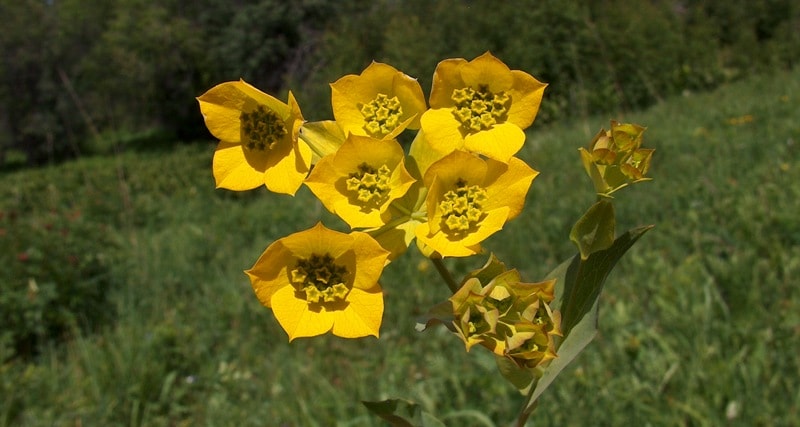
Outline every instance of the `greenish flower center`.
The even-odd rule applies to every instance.
[[[485,321],[484,317],[480,312],[476,311],[472,311],[469,316],[469,320],[467,322],[468,334],[475,334],[486,329],[487,322]]]
[[[480,85],[477,90],[470,87],[454,90],[451,97],[455,104],[453,108],[453,115],[461,124],[461,128],[468,133],[474,133],[489,129],[494,125],[505,121],[511,104],[511,97],[503,91],[493,93],[484,85]]]
[[[255,110],[249,113],[244,112],[240,115],[242,138],[242,144],[250,150],[265,151],[270,149],[279,141],[288,134],[285,123],[274,111],[266,109],[263,105],[259,105]]]
[[[346,182],[347,189],[355,199],[365,207],[373,209],[378,208],[386,201],[390,188],[389,182],[391,177],[391,170],[384,164],[377,170],[365,163],[358,166],[358,171],[350,174]]]
[[[297,291],[304,293],[308,303],[336,302],[343,301],[349,292],[349,288],[346,284],[347,268],[336,264],[329,253],[322,255],[314,254],[309,258],[298,260],[294,269],[290,270],[290,281]]]
[[[443,229],[452,233],[460,234],[469,232],[484,216],[483,205],[487,199],[486,190],[481,187],[476,185],[468,186],[465,181],[459,180],[456,184],[456,188],[445,193],[443,199],[439,205],[442,215]]]
[[[505,298],[501,300],[495,299],[488,296],[485,301],[487,306],[497,309],[500,314],[506,314],[511,307],[513,300],[512,298]]]
[[[363,104],[360,109],[365,121],[364,129],[371,137],[381,138],[395,130],[401,123],[401,119],[403,112],[400,102],[396,96],[390,97],[384,94],[378,94],[375,99],[366,104]]]

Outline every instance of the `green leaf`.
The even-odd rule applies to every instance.
[[[559,309],[562,316],[562,333],[566,336],[570,331],[592,307],[599,296],[606,278],[618,261],[624,254],[643,234],[653,227],[645,226],[630,230],[617,238],[609,248],[592,253],[587,259],[583,260],[579,257],[575,257],[564,272],[564,277],[557,281],[557,294],[560,281],[563,288]]]
[[[531,385],[536,377],[531,369],[525,368],[519,366],[507,357],[495,356],[496,363],[499,371],[503,377],[515,386],[519,390],[525,394],[527,390]]]
[[[562,332],[565,338],[557,348],[557,356],[544,369],[542,375],[529,395],[524,412],[531,410],[537,399],[552,382],[555,378],[596,336],[598,325],[598,310],[599,298],[606,278],[618,261],[637,240],[654,226],[643,226],[629,231],[617,238],[609,248],[593,253],[584,261],[577,255],[554,270],[547,278],[556,278],[556,295],[551,308],[561,310],[562,320]]]
[[[345,140],[345,136],[335,121],[327,120],[328,121],[308,122],[303,124],[300,130],[299,138],[307,144],[312,150],[313,155],[312,162],[314,164],[326,155],[335,153]]]
[[[609,248],[614,243],[615,229],[615,220],[613,203],[606,199],[601,199],[589,208],[585,214],[576,222],[570,233],[570,238],[578,247],[582,259],[587,259],[589,255],[600,250]]]
[[[446,427],[443,423],[428,413],[422,410],[418,404],[409,401],[398,399],[390,399],[382,401],[361,401],[369,411],[387,421],[391,426],[398,427]]]
[[[544,369],[541,378],[536,382],[535,387],[530,394],[526,406],[526,411],[532,408],[536,401],[555,379],[595,337],[597,333],[598,317],[598,305],[596,300],[591,309],[572,330],[561,343],[557,351],[557,357],[550,362]]]

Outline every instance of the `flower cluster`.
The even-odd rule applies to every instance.
[[[488,52],[472,60],[447,59],[437,64],[428,102],[417,80],[386,64],[373,62],[359,75],[346,75],[330,85],[334,120],[306,122],[291,91],[286,104],[242,81],[221,83],[197,98],[209,131],[220,140],[214,154],[213,171],[217,187],[240,191],[265,185],[272,192],[294,195],[304,184],[328,210],[341,218],[353,230],[349,233],[336,232],[320,225],[275,241],[246,273],[260,302],[271,309],[290,339],[329,333],[344,337],[378,336],[383,312],[382,288],[378,281],[384,266],[399,257],[415,242],[421,253],[438,263],[445,257],[467,257],[483,252],[482,243],[522,212],[529,189],[538,172],[516,156],[525,142],[525,130],[535,120],[546,85],[523,71],[513,70]],[[452,320],[449,325],[469,347],[479,343],[499,356],[511,358],[519,366],[534,367],[556,356],[553,337],[559,335],[559,315],[547,305],[553,300],[554,280],[534,284],[522,282],[518,272],[501,268],[469,276],[459,285],[445,277],[454,295],[445,305]],[[627,184],[644,180],[653,150],[641,148],[642,127],[612,122],[611,131],[601,131],[580,155],[599,195],[607,196]],[[397,138],[402,132],[416,132],[406,151]]]
[[[523,145],[526,129],[534,121],[546,85],[524,72],[511,69],[488,52],[472,60],[446,59],[437,66],[428,105],[418,81],[387,64],[373,62],[359,75],[346,75],[330,85],[334,121],[306,122],[291,91],[286,104],[242,81],[222,83],[197,98],[209,131],[220,140],[214,155],[213,170],[217,187],[240,191],[265,185],[270,191],[294,195],[303,183],[330,210],[356,231],[336,237],[322,226],[279,240],[269,247],[248,273],[259,300],[272,310],[291,338],[328,332],[343,336],[377,335],[382,307],[372,295],[380,295],[379,268],[369,278],[374,281],[370,286],[351,277],[363,254],[377,261],[381,249],[391,261],[404,252],[414,240],[425,255],[432,257],[462,257],[481,253],[481,243],[521,213],[529,187],[538,173],[515,155]],[[417,130],[407,155],[396,138],[406,130]],[[357,316],[365,305],[371,305],[370,316]],[[340,247],[344,240],[351,246]]]
[[[346,338],[378,336],[384,311],[383,289],[378,281],[384,268],[414,244],[434,264],[453,296],[429,309],[419,330],[441,323],[464,341],[467,351],[476,344],[494,353],[501,374],[527,396],[516,425],[524,425],[542,391],[596,333],[598,299],[607,275],[627,249],[651,227],[641,227],[617,236],[612,192],[646,179],[653,151],[642,147],[643,126],[611,122],[611,131],[601,130],[579,154],[599,198],[572,227],[569,237],[577,245],[579,254],[559,266],[542,282],[525,282],[516,269],[509,269],[492,254],[485,266],[455,281],[442,259],[483,254],[483,242],[521,214],[537,171],[517,156],[526,139],[525,131],[535,120],[546,85],[523,71],[513,70],[488,52],[472,60],[447,59],[437,64],[428,101],[417,80],[386,64],[373,62],[359,75],[346,75],[330,85],[334,120],[306,122],[291,91],[285,103],[241,81],[219,84],[198,98],[209,131],[220,140],[212,159],[216,187],[239,191],[265,186],[272,192],[294,195],[303,185],[330,211],[350,226],[350,233],[331,230],[320,224],[282,238],[270,244],[252,267],[245,272],[260,303],[271,309],[290,340],[329,333]],[[394,421],[403,418],[385,411],[397,405],[380,403],[371,410]]]

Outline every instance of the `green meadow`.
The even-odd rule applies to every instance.
[[[321,221],[332,228],[345,229],[305,188],[292,198],[260,190],[244,193],[215,190],[211,171],[212,141],[160,150],[156,147],[0,174],[0,305],[5,323],[0,331],[0,426],[381,426],[358,401],[399,397],[414,400],[452,426],[507,426],[524,398],[497,374],[492,356],[478,347],[467,353],[459,339],[441,328],[415,333],[414,318],[449,295],[433,268],[414,248],[388,267],[382,276],[386,305],[380,339],[346,340],[330,336],[289,341],[269,310],[259,305],[244,274],[270,242]],[[800,426],[800,174],[800,70],[752,77],[705,94],[684,93],[642,112],[584,118],[531,127],[521,157],[542,173],[532,185],[524,213],[484,245],[534,282],[576,251],[567,238],[572,224],[595,199],[576,150],[612,119],[645,125],[644,146],[656,148],[650,174],[654,180],[623,189],[617,196],[618,233],[639,225],[656,224],[623,259],[608,279],[601,301],[599,335],[545,393],[528,426]],[[482,266],[485,257],[445,261],[460,273]]]

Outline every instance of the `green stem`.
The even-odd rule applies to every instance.
[[[530,399],[532,395],[536,388],[536,384],[533,384],[530,389],[526,397],[525,402],[521,410],[517,420],[516,427],[524,427],[529,417],[538,404],[538,401],[534,401],[533,403],[530,403]]]
[[[438,272],[448,286],[452,293],[455,293],[459,288],[453,277],[449,271],[444,264],[441,257],[431,257],[430,259],[436,268]]]

